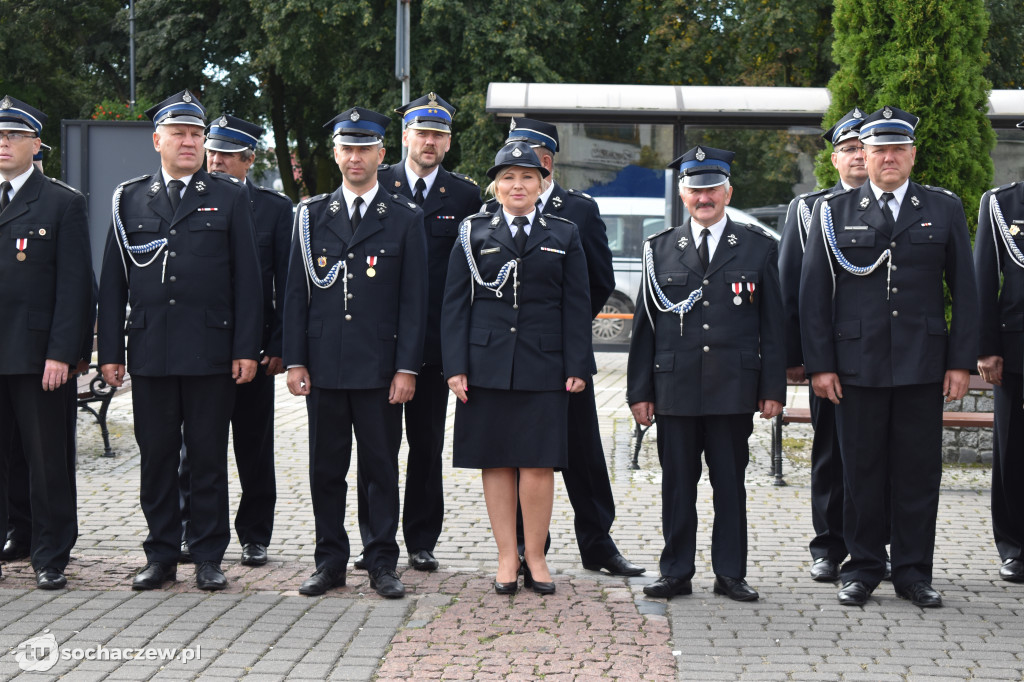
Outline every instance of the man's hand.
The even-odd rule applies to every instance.
[[[758,408],[760,412],[760,418],[769,420],[781,414],[783,410],[783,404],[774,400],[760,400],[758,404]]]
[[[830,400],[833,404],[838,404],[842,397],[842,388],[837,373],[815,373],[812,377],[812,388],[816,396]]]
[[[116,388],[123,386],[123,381],[126,374],[126,366],[123,364],[105,364],[100,366],[100,370],[105,383]]]
[[[75,375],[81,375],[87,373],[89,370],[90,365],[90,361],[86,359],[81,359],[77,364],[75,370]]]
[[[804,368],[802,365],[786,368],[787,382],[791,384],[801,384],[806,382],[806,376]]]
[[[996,355],[988,356],[978,357],[977,366],[982,379],[993,385],[1002,385],[1003,357]]]
[[[391,383],[389,394],[389,404],[404,404],[413,398],[415,391],[416,375],[403,372],[396,372]]]
[[[630,408],[634,418],[637,422],[643,426],[651,426],[654,415],[654,403],[646,401],[632,404]]]
[[[277,357],[265,356],[262,360],[260,364],[266,367],[265,372],[267,376],[273,376],[284,372],[284,367],[282,357]]]
[[[297,396],[305,396],[310,394],[311,381],[309,373],[305,367],[300,366],[294,367],[287,370],[286,384],[291,394]]]
[[[943,395],[946,396],[946,402],[950,402],[962,399],[969,389],[970,376],[968,370],[960,369],[951,369],[946,371],[943,386]]]
[[[252,381],[255,375],[257,364],[256,360],[246,359],[237,359],[232,361],[232,378],[234,378],[237,384],[244,384]]]
[[[45,391],[55,390],[61,386],[67,381],[69,373],[69,364],[59,361],[46,358],[42,380],[42,389]]]
[[[566,382],[566,391],[573,393],[578,393],[584,390],[586,383],[583,379],[576,377],[569,377]]]
[[[447,381],[450,390],[455,393],[456,396],[459,401],[465,404],[468,400],[468,378],[466,374],[460,374],[450,377]]]

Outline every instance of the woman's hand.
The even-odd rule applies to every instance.
[[[456,397],[463,403],[468,402],[468,379],[466,374],[454,375],[446,381],[450,390],[455,393]]]
[[[586,382],[578,377],[569,377],[566,382],[565,386],[567,391],[573,393],[578,393],[584,390],[586,386]]]

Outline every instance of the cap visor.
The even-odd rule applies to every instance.
[[[704,188],[714,187],[725,184],[729,177],[720,173],[702,173],[700,174],[683,176],[682,183],[683,187]]]
[[[0,130],[27,131],[36,134],[39,132],[36,128],[20,120],[0,119]]]
[[[431,121],[416,121],[407,126],[407,130],[427,130],[438,131],[451,134],[451,128],[446,123]]]
[[[204,148],[211,151],[228,152],[240,152],[251,148],[247,146],[240,144],[212,138],[208,138],[204,144]]]
[[[208,126],[203,120],[197,117],[184,115],[186,116],[181,116],[167,117],[159,121],[156,125],[189,125],[203,127],[204,129]]]
[[[538,170],[540,173],[542,178],[546,178],[551,174],[548,170],[542,166],[511,164],[502,164],[504,165],[494,166],[489,169],[486,174],[492,181],[506,168],[514,167],[531,168]]]
[[[861,138],[862,144],[876,146],[906,144],[914,144],[914,139],[904,134],[879,134]]]
[[[333,139],[335,145],[364,146],[374,145],[382,142],[381,139],[373,136],[359,135],[352,135],[334,134]]]

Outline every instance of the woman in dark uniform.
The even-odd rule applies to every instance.
[[[542,190],[542,178],[549,176],[528,144],[513,141],[500,150],[488,175],[493,181],[489,189],[500,203],[494,213],[479,213],[464,220],[450,260],[442,312],[442,349],[445,376],[458,401],[455,418],[454,466],[482,469],[484,496],[499,554],[495,590],[502,594],[515,593],[520,569],[525,575],[524,586],[546,595],[555,591],[543,552],[552,510],[555,468],[567,467],[567,430],[565,417],[569,392],[580,392],[589,378],[591,347],[589,286],[585,259],[576,225],[566,220],[538,213],[535,204]],[[516,535],[517,494],[523,510],[525,565],[518,556]]]

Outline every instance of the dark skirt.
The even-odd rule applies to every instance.
[[[488,389],[470,386],[467,403],[456,402],[454,430],[454,466],[464,468],[552,468],[561,470],[567,468],[567,428],[568,394],[564,389],[557,391],[521,391]]]

